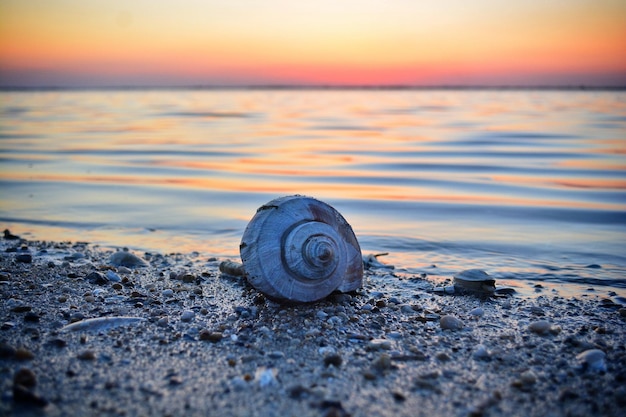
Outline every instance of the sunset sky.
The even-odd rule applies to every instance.
[[[422,85],[626,85],[626,0],[326,0],[306,1],[280,0],[162,0],[0,0],[0,86],[111,86],[128,85],[151,86],[284,84],[325,85],[380,85],[395,84]]]

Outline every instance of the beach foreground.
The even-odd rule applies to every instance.
[[[530,298],[518,295],[483,300],[473,295],[440,296],[432,293],[433,284],[427,276],[405,276],[384,268],[366,270],[365,287],[353,294],[334,294],[324,301],[306,305],[281,305],[265,298],[241,278],[220,273],[218,266],[223,259],[206,258],[197,254],[137,254],[147,265],[132,266],[133,258],[84,243],[30,242],[4,239],[0,259],[1,325],[0,336],[0,415],[192,416],[197,415],[265,416],[440,416],[550,416],[623,415],[626,410],[626,310],[621,297],[587,296],[567,298],[551,294]],[[412,280],[415,290],[399,292],[392,282]]]

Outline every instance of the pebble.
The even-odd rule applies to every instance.
[[[18,384],[13,384],[13,399],[15,402],[30,406],[34,406],[42,408],[46,407],[48,404],[48,400],[35,393],[23,386]]]
[[[277,370],[273,368],[267,368],[261,367],[256,370],[255,375],[255,379],[258,383],[261,388],[272,386],[277,384],[276,373],[277,375]]]
[[[532,322],[528,325],[528,329],[532,332],[540,335],[544,335],[546,334],[550,331],[551,327],[551,323],[546,320],[541,320]]]
[[[93,284],[100,285],[104,285],[108,283],[108,279],[102,274],[99,272],[94,271],[85,276],[85,280]]]
[[[477,345],[472,355],[474,359],[479,360],[487,360],[491,357],[488,351],[484,345],[480,344],[478,345]]]
[[[16,353],[16,349],[12,347],[12,346],[2,342],[0,342],[0,359],[4,359],[13,357]]]
[[[464,327],[464,323],[459,319],[451,315],[445,315],[440,318],[440,327],[444,330],[459,330],[463,328]]]
[[[325,320],[328,316],[328,314],[322,310],[318,310],[316,314],[316,317],[321,320]]]
[[[32,352],[25,348],[21,347],[16,349],[14,355],[15,359],[20,360],[31,360],[35,358],[35,356]]]
[[[170,298],[173,297],[174,293],[175,292],[171,289],[167,289],[162,291],[162,296],[166,298]]]
[[[520,376],[520,382],[526,385],[531,385],[536,383],[537,379],[537,375],[531,370],[525,370]]]
[[[118,274],[111,270],[108,270],[106,274],[106,278],[111,282],[121,282],[122,280],[122,279]]]
[[[78,359],[83,360],[87,360],[92,361],[90,360],[95,360],[96,356],[94,351],[92,350],[87,350],[80,352],[77,356]]]
[[[370,341],[369,341],[367,345],[367,350],[374,351],[383,350],[387,350],[391,349],[391,341],[390,341],[386,339],[374,339]]]
[[[223,333],[219,332],[212,332],[205,329],[206,330],[201,330],[199,334],[199,339],[203,341],[208,341],[213,343],[217,343],[223,339]]]
[[[231,383],[235,391],[241,391],[248,388],[248,382],[243,377],[239,376],[235,376],[231,381]]]
[[[321,355],[329,355],[336,354],[336,350],[334,347],[330,346],[323,346],[318,349],[318,353]]]
[[[326,367],[332,365],[338,368],[339,367],[341,366],[343,360],[341,356],[342,355],[340,355],[336,353],[332,353],[327,355],[324,357],[324,363]]]
[[[285,354],[281,351],[273,351],[267,353],[267,356],[272,359],[281,359],[285,357]]]
[[[598,372],[605,371],[607,370],[605,359],[606,355],[602,350],[598,349],[589,349],[577,355],[576,358],[578,361],[585,369]]]
[[[372,362],[372,370],[379,372],[383,372],[391,368],[392,364],[391,361],[391,357],[390,355],[386,353],[382,353],[381,355]]]
[[[405,304],[407,305],[404,305],[400,308],[401,312],[402,312],[406,314],[415,314],[416,312],[411,305]]]
[[[182,282],[187,283],[192,283],[196,281],[196,276],[192,274],[188,273],[184,273],[178,276],[178,277]]]
[[[15,259],[17,262],[26,263],[32,263],[32,255],[27,253],[25,254],[20,254],[16,255]]]
[[[479,307],[472,309],[469,313],[470,316],[478,317],[482,317],[484,315],[484,311],[483,308]]]
[[[133,254],[129,252],[125,251],[118,251],[112,255],[109,259],[110,264],[118,267],[135,268],[144,267],[149,266],[144,260]]]
[[[181,315],[181,321],[185,322],[189,322],[193,320],[195,316],[195,312],[190,310],[185,310]]]
[[[31,388],[35,387],[37,382],[36,377],[33,371],[27,368],[20,368],[15,374],[12,382],[16,385],[20,385],[27,388]]]

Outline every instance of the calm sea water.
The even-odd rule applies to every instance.
[[[271,199],[288,194],[307,194],[334,205],[352,225],[364,252],[390,252],[383,260],[396,265],[397,270],[446,277],[465,268],[482,268],[505,283],[550,284],[565,290],[586,291],[588,287],[624,294],[626,287],[626,91],[362,90],[103,90],[99,91],[37,91],[0,93],[0,226],[34,239],[86,241],[105,246],[122,246],[161,253],[197,251],[207,255],[237,257],[240,236],[258,207]]]

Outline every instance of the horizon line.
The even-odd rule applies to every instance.
[[[493,85],[438,84],[434,85],[386,84],[375,85],[365,84],[361,85],[339,84],[244,84],[222,85],[215,84],[163,85],[107,85],[95,86],[79,85],[73,86],[53,85],[31,86],[7,85],[0,85],[0,91],[53,91],[86,90],[209,90],[561,90],[565,91],[594,90],[608,91],[615,90],[626,90],[626,85],[589,85],[583,84],[561,85],[542,84],[532,85],[517,85],[513,84]]]

